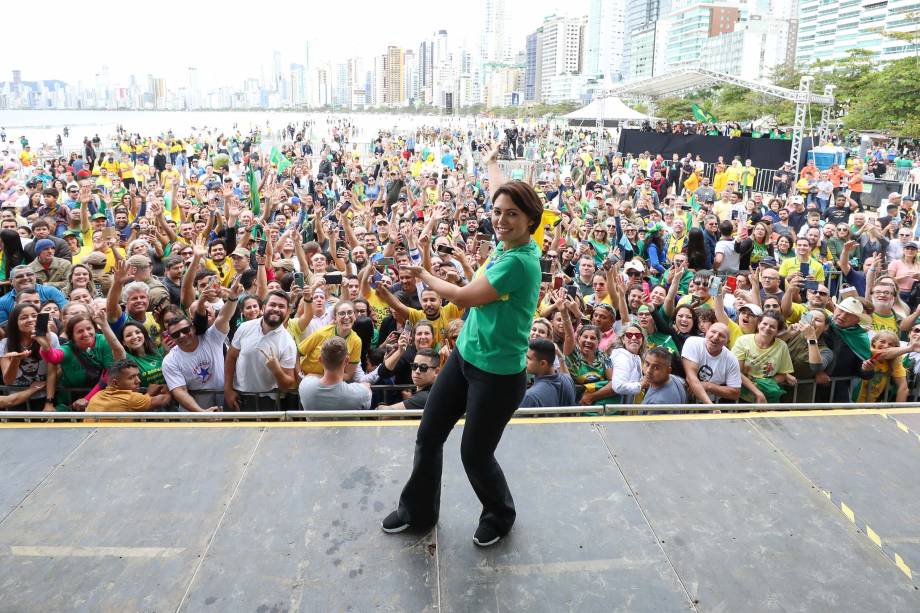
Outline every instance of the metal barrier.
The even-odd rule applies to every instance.
[[[60,412],[33,412],[9,411],[0,413],[0,422],[54,423],[67,422],[185,422],[189,423],[210,422],[262,421],[267,422],[332,421],[347,419],[366,420],[400,418],[421,418],[422,410],[343,410],[339,411],[315,411],[184,413],[130,412],[106,413]],[[598,417],[603,416],[641,416],[667,414],[743,413],[848,410],[862,409],[869,410],[919,409],[918,405],[912,402],[896,403],[848,403],[808,403],[792,404],[786,403],[766,404],[744,403],[711,405],[693,404],[671,405],[607,404],[600,406],[547,407],[518,409],[513,418],[564,416]]]

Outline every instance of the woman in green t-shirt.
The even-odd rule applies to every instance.
[[[473,538],[474,544],[483,547],[496,543],[512,528],[516,515],[512,497],[494,453],[506,425],[524,397],[526,384],[525,361],[530,329],[541,283],[540,250],[532,235],[541,227],[542,203],[532,187],[520,181],[503,182],[497,163],[497,146],[486,155],[491,183],[497,187],[493,192],[492,224],[498,240],[498,245],[470,283],[462,287],[447,282],[419,267],[409,267],[412,273],[441,296],[461,308],[467,309],[467,317],[455,349],[438,375],[428,397],[417,435],[413,471],[400,496],[398,508],[383,520],[382,527],[385,532],[394,533],[406,530],[427,531],[438,522],[443,445],[457,421],[466,414],[461,444],[461,457],[469,479],[483,506],[478,527]]]
[[[104,335],[97,332],[96,324],[87,315],[79,314],[68,320],[65,331],[68,342],[62,346],[63,358],[60,364],[60,376],[58,380],[57,411],[84,411],[92,395],[93,389],[100,381],[107,368],[114,362],[113,349]],[[71,403],[70,393],[61,388],[78,388],[82,395]],[[98,320],[108,327],[104,313]],[[111,334],[110,328],[106,331]]]
[[[138,366],[140,377],[140,386],[145,387],[156,384],[166,384],[162,372],[163,353],[158,350],[145,327],[141,324],[134,322],[129,322],[124,325],[121,334],[121,342],[126,352],[126,359],[132,362]]]

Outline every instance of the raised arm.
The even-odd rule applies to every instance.
[[[117,361],[126,359],[126,352],[123,346],[119,341],[109,323],[108,318],[103,316],[101,311],[97,311],[94,317],[95,321],[112,351],[113,359]]]
[[[107,296],[106,307],[107,319],[111,322],[116,322],[121,318],[123,311],[120,305],[121,295],[124,283],[128,276],[128,269],[126,261],[122,260],[118,260],[113,271],[112,284]]]
[[[213,325],[219,331],[224,334],[229,333],[229,322],[236,310],[239,297],[242,291],[242,287],[238,279],[232,285],[229,291],[229,295],[226,299]]]
[[[201,266],[203,258],[206,254],[206,250],[203,237],[199,237],[193,247],[193,257],[188,268],[183,276],[180,289],[180,302],[182,307],[188,309],[190,308],[195,299],[195,291],[194,280],[197,273]]]

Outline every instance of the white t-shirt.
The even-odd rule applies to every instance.
[[[277,380],[266,365],[265,354],[275,354],[282,368],[288,369],[296,367],[297,349],[293,339],[283,325],[263,335],[261,327],[262,317],[241,324],[234,335],[232,346],[240,351],[236,364],[233,386],[236,391],[251,393],[265,393],[277,388]]]
[[[716,245],[715,250],[716,254],[723,253],[723,258],[719,268],[720,271],[737,272],[740,267],[740,254],[735,251],[735,242],[733,238],[728,240],[719,240]]]
[[[690,337],[685,341],[682,352],[682,357],[698,364],[698,379],[702,382],[710,382],[717,385],[722,385],[737,388],[741,388],[741,376],[739,363],[737,358],[727,347],[723,347],[719,356],[712,356],[707,349],[704,337]],[[718,398],[709,393],[711,401],[717,402]]]
[[[162,372],[169,390],[184,386],[190,391],[204,390],[223,393],[224,384],[224,360],[223,345],[228,335],[212,325],[203,336],[198,337],[198,346],[194,352],[183,352],[177,345],[163,359]]]

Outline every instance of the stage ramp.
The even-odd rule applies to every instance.
[[[441,520],[429,535],[384,535],[378,523],[393,507],[411,465],[415,426],[409,421],[336,423],[3,425],[0,434],[0,611],[576,611],[839,612],[920,611],[920,414],[905,410],[787,414],[523,419],[510,424],[498,453],[515,497],[519,518],[510,536],[485,552],[471,543],[480,509],[460,464],[457,431],[446,445]]]

